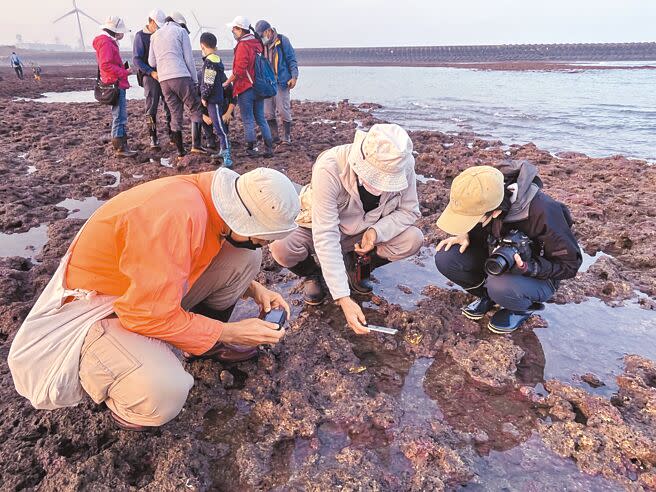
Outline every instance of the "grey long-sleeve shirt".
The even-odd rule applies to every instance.
[[[152,34],[148,59],[148,63],[151,67],[155,68],[158,74],[159,82],[171,79],[185,77],[190,77],[194,83],[198,82],[195,64],[193,59],[191,43],[189,36],[185,29],[173,22],[167,22],[164,26],[156,31]]]

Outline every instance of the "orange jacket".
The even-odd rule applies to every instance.
[[[67,288],[93,290],[103,294],[119,296],[114,305],[115,312],[126,329],[147,336],[163,340],[191,354],[201,354],[213,346],[222,334],[221,322],[182,309],[181,300],[220,250],[223,241],[221,235],[227,234],[229,229],[218,214],[212,202],[210,191],[213,172],[200,174],[168,177],[155,180],[135,187],[116,196],[103,205],[89,220],[73,249],[66,275]]]

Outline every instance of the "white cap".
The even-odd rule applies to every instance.
[[[236,16],[230,23],[226,24],[227,26],[231,28],[235,27],[239,27],[245,30],[249,30],[250,28],[250,23],[249,19],[244,16]]]
[[[374,124],[368,132],[357,130],[354,140],[349,153],[349,161],[355,174],[367,183],[380,190],[387,192],[396,192],[404,190],[408,187],[407,173],[410,167],[414,168],[414,158],[412,154],[413,144],[405,130],[396,124]]]
[[[105,21],[100,27],[100,29],[107,29],[113,32],[118,33],[123,33],[128,32],[124,23],[123,19],[117,16],[109,16]]]
[[[182,25],[184,25],[187,32],[187,33],[191,33],[190,32],[188,28],[186,18],[178,11],[174,11],[169,14],[169,17],[176,23]]]
[[[232,231],[243,236],[267,240],[282,239],[298,227],[295,220],[300,211],[300,200],[295,187],[288,177],[276,170],[267,168],[258,168],[241,175],[224,167],[214,172],[211,191],[213,203],[219,215]]]
[[[166,16],[164,12],[160,9],[154,9],[148,14],[148,18],[153,20],[159,26],[157,27],[162,27],[165,23]]]

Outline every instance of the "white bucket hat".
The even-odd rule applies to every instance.
[[[249,19],[244,16],[236,16],[231,22],[226,24],[228,27],[232,29],[234,27],[239,27],[245,30],[249,30],[250,28],[250,23]]]
[[[276,170],[265,168],[258,168],[241,175],[229,169],[221,168],[214,172],[211,191],[213,203],[220,216],[230,229],[239,235],[266,240],[282,239],[298,227],[295,220],[300,211],[300,202],[297,191],[291,181],[283,174]]]
[[[169,16],[176,24],[183,25],[188,34],[190,32],[188,28],[186,19],[183,14],[178,11],[174,11],[169,14]]]
[[[404,129],[395,124],[374,124],[368,132],[357,130],[349,155],[349,161],[355,174],[370,185],[384,192],[397,192],[408,188],[407,173],[409,167],[414,167],[414,158],[412,154],[413,146],[412,141]]]
[[[117,16],[109,16],[105,21],[100,27],[100,29],[107,29],[113,32],[118,33],[124,33],[128,32],[124,23],[123,19]]]
[[[158,27],[161,27],[165,25],[165,21],[166,17],[165,13],[160,9],[154,9],[148,14],[148,18],[154,20]]]

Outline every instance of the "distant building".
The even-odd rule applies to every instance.
[[[55,51],[59,52],[64,51],[73,51],[73,48],[70,46],[65,44],[43,43],[16,43],[16,48],[20,50],[50,51]]]

